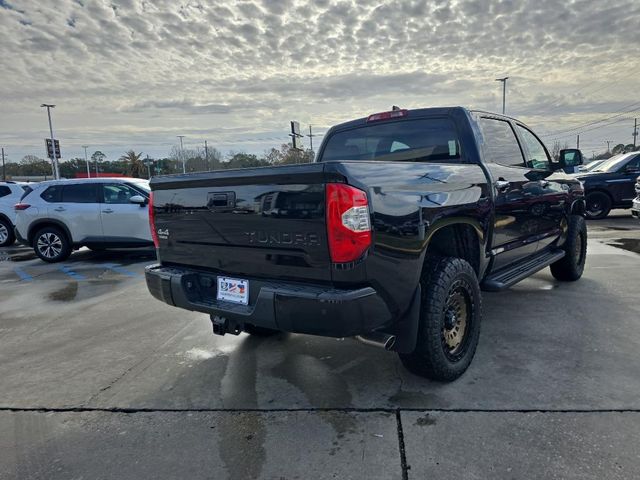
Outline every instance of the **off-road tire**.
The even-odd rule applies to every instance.
[[[583,217],[579,215],[569,215],[567,238],[563,247],[565,254],[563,258],[550,265],[551,273],[557,280],[564,281],[575,281],[581,278],[583,273],[586,259],[587,249],[587,232],[586,223]]]
[[[7,247],[12,245],[15,241],[15,236],[13,227],[11,223],[6,219],[0,218],[0,229],[3,233],[2,238],[0,238],[0,247]]]
[[[72,251],[72,247],[71,243],[63,231],[55,226],[41,228],[33,237],[33,247],[36,254],[41,260],[50,263],[54,263],[64,261],[69,257]],[[47,244],[51,246],[50,250],[46,248]]]
[[[259,327],[251,324],[245,324],[243,330],[247,333],[253,336],[260,337],[265,337],[272,336],[280,332],[279,330],[271,329],[263,327]]]
[[[593,220],[602,219],[608,216],[612,206],[612,200],[606,193],[597,191],[587,194],[585,201],[586,201],[585,214],[587,218]]]
[[[439,381],[453,381],[464,373],[474,357],[479,338],[482,313],[482,299],[478,280],[475,272],[467,261],[451,257],[432,257],[427,260],[423,269],[421,284],[422,291],[420,321],[416,348],[411,354],[398,354],[406,368],[415,374]],[[445,329],[451,296],[461,292],[467,308],[466,325],[459,352],[452,354],[446,344]]]

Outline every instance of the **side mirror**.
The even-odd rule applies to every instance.
[[[561,169],[569,169],[572,171],[577,167],[583,164],[583,157],[581,151],[578,149],[564,149],[559,152],[559,164]]]
[[[141,195],[135,195],[129,198],[130,203],[137,204],[141,206],[142,207],[146,205],[148,200]]]

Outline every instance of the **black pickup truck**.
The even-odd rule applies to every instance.
[[[497,292],[548,266],[559,281],[575,281],[582,276],[586,254],[587,236],[584,219],[584,193],[580,181],[557,172],[579,156],[575,150],[562,151],[559,162],[553,162],[545,146],[526,125],[510,117],[456,107],[388,111],[338,125],[327,131],[315,163],[157,177],[151,181],[150,221],[160,263],[147,267],[145,280],[152,295],[170,305],[210,314],[214,333],[267,335],[279,331],[337,337],[355,336],[362,340],[397,352],[405,366],[415,373],[446,382],[460,376],[471,362],[478,342],[482,313],[481,288]]]

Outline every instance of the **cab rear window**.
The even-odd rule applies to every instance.
[[[445,118],[429,118],[369,124],[364,126],[334,133],[328,140],[319,161],[344,160],[365,160],[419,162],[438,161],[460,161],[460,143],[453,123]]]

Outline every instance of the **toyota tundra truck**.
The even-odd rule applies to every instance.
[[[578,150],[563,150],[555,161],[537,135],[521,121],[502,115],[453,107],[387,111],[334,126],[326,134],[313,163],[153,177],[151,181],[150,222],[159,262],[146,268],[146,280],[150,294],[169,305],[210,315],[214,333],[265,335],[281,332],[336,337],[353,337],[396,353],[411,372],[440,381],[453,381],[468,368],[478,344],[482,314],[482,290],[501,291],[548,266],[557,281],[578,281],[584,270],[587,245],[584,193],[581,182],[560,172],[581,157]]]

